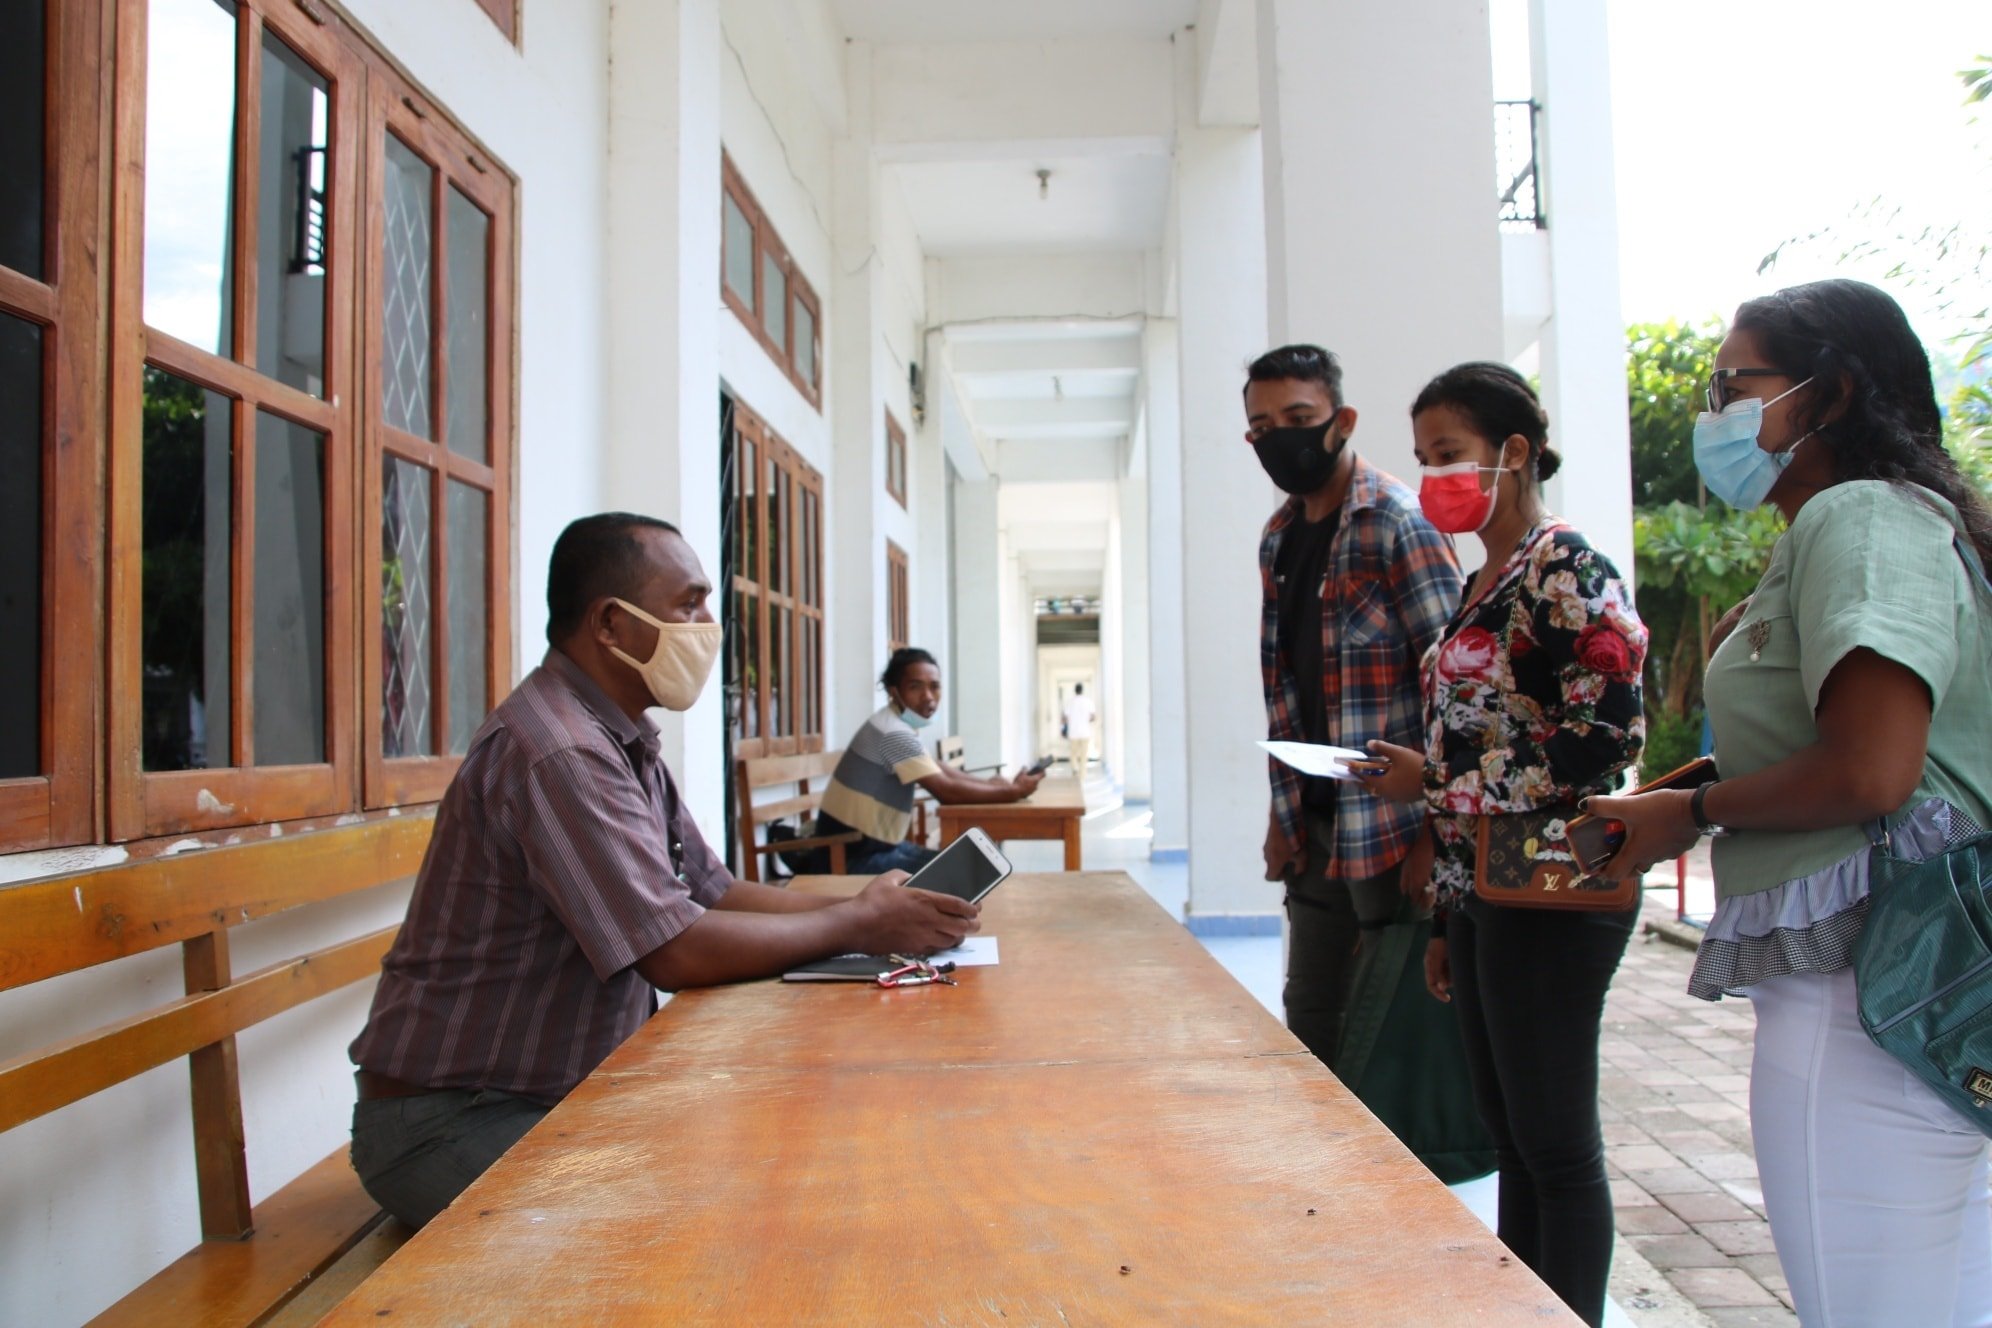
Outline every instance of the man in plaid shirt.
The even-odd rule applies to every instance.
[[[1263,595],[1261,658],[1270,739],[1359,748],[1372,737],[1416,747],[1423,742],[1419,664],[1459,604],[1462,580],[1451,541],[1428,524],[1413,489],[1362,460],[1347,444],[1358,415],[1342,398],[1340,362],[1322,348],[1298,344],[1271,351],[1250,365],[1244,393],[1249,440],[1268,474],[1289,497],[1265,526],[1259,550]],[[1266,879],[1286,881],[1290,939],[1284,997],[1288,1026],[1321,1060],[1335,1068],[1363,928],[1385,926],[1398,915],[1401,895],[1420,899],[1433,862],[1422,805],[1400,806],[1331,780],[1305,777],[1276,760],[1269,762],[1273,798],[1264,848]]]

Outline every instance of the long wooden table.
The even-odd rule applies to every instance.
[[[1082,871],[1081,824],[1086,811],[1082,784],[1077,778],[1046,779],[1030,797],[1019,802],[990,804],[938,804],[942,848],[973,826],[980,828],[998,844],[1008,840],[1062,840],[1064,847],[1064,869],[1068,872]]]
[[[1567,1325],[1578,1321],[1179,925],[1122,874],[1016,876],[985,901],[984,932],[1000,938],[1001,965],[960,971],[958,985],[889,990],[861,984],[749,984],[680,994],[476,1184],[333,1310],[326,1324],[641,1324],[1202,1325],[1244,1323]]]

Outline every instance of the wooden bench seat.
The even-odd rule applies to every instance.
[[[847,848],[863,837],[855,832],[764,842],[762,832],[766,825],[792,817],[812,818],[818,813],[823,793],[843,753],[839,750],[810,754],[738,759],[735,764],[735,814],[740,846],[740,878],[756,882],[763,879],[762,859],[774,853],[828,849],[830,874],[845,874]],[[758,791],[793,784],[796,793],[788,798],[756,804],[755,796]],[[811,788],[816,780],[822,780],[822,787]]]
[[[236,977],[229,963],[229,930],[243,923],[410,877],[420,865],[434,818],[417,814],[35,880],[0,889],[0,990],[8,990],[169,945],[181,946],[185,995],[75,1037],[58,1040],[0,1064],[0,1132],[15,1127],[177,1059],[188,1060],[202,1241],[95,1319],[99,1324],[250,1325],[267,1321],[329,1270],[341,1269],[348,1289],[408,1234],[365,1195],[348,1163],[345,1145],[251,1208],[235,1038],[268,1018],[376,974],[397,927],[380,928]]]

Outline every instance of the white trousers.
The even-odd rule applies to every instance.
[[[1757,1020],[1751,1087],[1752,1134],[1772,1233],[1799,1319],[1806,1328],[1977,1328],[1992,1324],[1992,1199],[1988,1199],[1987,1138],[1866,1036],[1858,1021],[1853,974],[1846,971],[1828,975],[1798,974],[1770,979],[1750,989]]]

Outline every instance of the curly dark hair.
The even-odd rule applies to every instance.
[[[1927,354],[1898,303],[1882,289],[1849,279],[1828,279],[1787,288],[1742,304],[1732,330],[1749,333],[1770,364],[1796,381],[1811,380],[1811,388],[1795,400],[1795,422],[1827,445],[1839,481],[1870,479],[1919,485],[1943,497],[1956,508],[1982,561],[1992,566],[1992,512],[1942,443],[1943,428]]]
[[[1538,483],[1555,475],[1561,467],[1560,453],[1548,445],[1548,418],[1533,388],[1520,373],[1504,363],[1479,361],[1459,364],[1434,377],[1420,392],[1409,411],[1413,418],[1440,405],[1460,412],[1483,437],[1498,448],[1509,436],[1519,435],[1527,439],[1534,480]]]
[[[893,652],[880,679],[881,686],[887,689],[897,687],[903,680],[907,670],[917,664],[928,664],[938,666],[935,657],[925,649],[914,647],[902,647]]]

